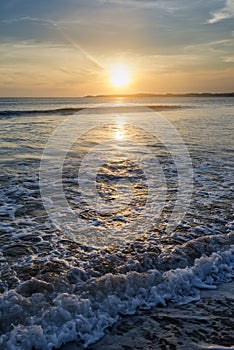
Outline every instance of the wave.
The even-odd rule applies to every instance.
[[[50,109],[42,110],[38,109],[28,110],[4,110],[0,111],[0,117],[5,118],[3,117],[8,118],[18,116],[22,116],[41,115],[49,115],[54,114],[65,115],[72,114],[78,112],[84,108],[78,107],[76,108],[62,108]]]
[[[100,339],[104,334],[105,329],[116,323],[121,316],[134,314],[138,308],[148,309],[157,306],[164,306],[171,302],[181,305],[200,299],[200,289],[215,289],[217,283],[231,281],[234,276],[233,272],[234,266],[234,246],[229,246],[227,250],[214,252],[209,255],[204,255],[194,259],[193,264],[184,268],[179,268],[166,270],[152,269],[145,272],[130,271],[125,274],[117,273],[118,274],[108,273],[103,276],[81,281],[80,276],[84,273],[78,267],[69,272],[77,282],[59,290],[51,283],[33,278],[18,285],[15,289],[6,292],[0,296],[0,307],[2,323],[1,330],[5,334],[0,337],[0,349],[9,350],[19,348],[26,350],[37,349],[49,349],[57,348],[68,342],[74,341],[86,347]],[[185,247],[184,255],[190,254],[189,247]],[[219,246],[215,237],[214,246]],[[214,241],[211,236],[209,241]]]
[[[42,110],[38,109],[28,110],[0,110],[0,119],[15,117],[38,115],[68,115],[76,113],[84,109],[90,107],[71,107],[67,108],[58,108],[52,109],[54,108]],[[158,111],[176,109],[182,108],[184,107],[189,108],[188,106],[176,105],[148,105],[150,106],[145,106],[145,107]],[[116,106],[112,107],[108,107],[110,108],[119,109],[117,110],[124,108],[133,107],[131,106]],[[94,107],[91,108],[95,108],[95,105]]]

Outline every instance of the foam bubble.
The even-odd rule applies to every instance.
[[[234,246],[230,250],[214,253],[209,256],[203,256],[195,261],[194,265],[183,269],[179,268],[161,273],[155,269],[144,273],[130,272],[125,275],[119,275],[108,274],[100,278],[93,278],[77,288],[75,293],[62,293],[43,294],[41,289],[48,289],[45,282],[35,281],[24,283],[19,286],[17,291],[10,291],[3,294],[0,299],[0,307],[3,323],[1,327],[4,334],[0,339],[2,348],[9,350],[18,348],[25,349],[51,349],[69,341],[76,341],[86,346],[93,343],[103,336],[105,329],[115,323],[121,315],[134,314],[137,308],[149,308],[160,304],[165,305],[169,302],[184,304],[200,298],[200,289],[215,288],[215,284],[230,281],[234,276],[233,270],[234,266]],[[27,287],[32,284],[36,287],[28,293]]]

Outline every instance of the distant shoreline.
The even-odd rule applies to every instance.
[[[29,97],[31,96],[0,96],[0,99],[45,99],[62,98],[66,99],[73,98],[137,98],[158,97],[164,97],[162,98],[171,97],[179,97],[177,98],[186,97],[234,97],[234,92],[220,93],[196,93],[190,92],[192,93],[147,93],[125,94],[100,94],[96,95],[74,96],[41,96],[35,96]]]
[[[147,93],[127,94],[111,94],[91,95],[87,95],[83,97],[85,98],[126,98],[132,97],[130,98],[135,98],[144,97],[142,98],[149,97],[234,97],[234,92],[229,92],[231,93],[188,93],[176,94],[172,93],[160,94]]]

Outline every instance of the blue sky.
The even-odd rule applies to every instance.
[[[128,93],[135,92],[151,92],[228,91],[234,91],[234,0],[127,0],[39,0],[10,0],[0,2],[0,96],[72,96],[115,92],[108,82],[108,71],[113,63],[124,63],[132,69],[132,83],[123,91]]]

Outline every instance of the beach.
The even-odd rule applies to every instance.
[[[233,349],[234,340],[233,335],[233,324],[234,320],[233,305],[233,294],[234,282],[227,284],[218,285],[216,289],[207,291],[203,290],[199,301],[184,305],[170,305],[164,308],[157,308],[147,311],[138,311],[136,315],[132,316],[126,316],[110,329],[106,331],[104,337],[95,344],[87,348],[91,350],[101,350],[108,349],[112,350],[139,349],[149,349],[154,350],[167,348],[172,349]],[[62,350],[80,350],[84,348],[74,344],[68,344],[60,348]]]

